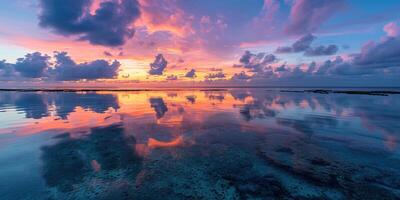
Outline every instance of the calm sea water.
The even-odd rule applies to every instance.
[[[379,96],[338,94],[289,93],[259,89],[233,89],[224,91],[164,91],[116,92],[0,92],[0,199],[218,199],[400,199],[400,95]]]

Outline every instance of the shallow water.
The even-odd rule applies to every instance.
[[[159,91],[113,92],[0,92],[0,199],[400,199],[400,149],[399,145],[400,127],[400,95],[379,96],[338,94],[290,93],[261,89],[232,89],[217,91]]]

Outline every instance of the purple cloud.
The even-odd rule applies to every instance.
[[[368,68],[383,68],[396,67],[400,67],[400,36],[396,37],[389,37],[385,38],[378,43],[370,42],[363,46],[361,53],[354,56],[354,64],[358,65],[362,65]]]
[[[5,68],[7,63],[6,64],[6,60],[1,60],[0,63],[0,69],[4,69]]]
[[[171,81],[173,81],[178,80],[178,76],[174,75],[168,75],[166,78],[166,80]]]
[[[231,79],[234,80],[247,80],[251,79],[251,76],[247,75],[244,71],[239,72],[241,73],[235,73],[232,77]]]
[[[162,75],[164,71],[168,64],[168,61],[164,58],[162,54],[158,54],[156,57],[154,62],[150,64],[150,68],[149,73],[151,75]]]
[[[189,78],[193,78],[196,77],[196,73],[195,69],[192,69],[186,73],[185,76],[185,77]]]
[[[336,54],[338,50],[338,47],[335,45],[324,46],[320,45],[322,46],[313,47],[306,50],[304,54],[306,56],[317,56],[332,55]]]
[[[109,51],[105,51],[102,53],[106,56],[111,57],[113,56],[112,53],[108,52]]]
[[[289,53],[295,53],[304,52],[305,57],[306,56],[320,56],[333,55],[337,53],[338,49],[337,45],[333,45],[325,46],[321,45],[316,47],[311,46],[312,42],[317,38],[312,34],[308,34],[303,36],[295,42],[290,46],[288,46],[278,47],[275,52],[278,53],[282,54]]]
[[[284,64],[280,66],[275,69],[275,72],[284,72],[288,70],[289,69],[287,69],[285,64]]]
[[[278,53],[295,53],[302,52],[310,48],[311,44],[316,38],[315,36],[311,34],[308,34],[303,36],[290,46],[278,47],[275,52]]]
[[[345,0],[295,0],[291,9],[290,16],[290,23],[286,26],[285,31],[289,34],[295,34],[295,35],[313,32],[319,28],[322,24],[330,18],[336,13],[341,10],[346,6]]]
[[[399,74],[400,70],[400,37],[386,37],[377,43],[373,42],[370,42],[364,45],[360,53],[352,55],[351,59],[346,62],[339,57],[333,62],[326,61],[322,69],[329,68],[325,65],[330,64],[329,69],[322,72],[329,73],[339,75],[371,75],[394,74]]]
[[[217,73],[211,73],[209,74],[204,78],[209,79],[222,79],[226,77],[226,76],[223,72],[219,72]]]
[[[117,60],[112,63],[109,63],[104,60],[96,60],[91,62],[85,63],[77,64],[68,56],[66,52],[56,52],[55,55],[56,62],[54,68],[51,72],[55,77],[56,80],[65,81],[73,81],[87,79],[85,80],[105,79],[109,79],[116,78],[118,75],[120,64]]]
[[[399,72],[400,64],[400,37],[387,37],[378,42],[370,42],[363,46],[361,52],[357,54],[353,54],[350,60],[346,61],[339,57],[332,61],[329,60],[320,66],[316,73],[317,74],[353,75],[375,75],[384,74],[388,73],[395,74]]]
[[[249,51],[245,51],[244,56],[243,54],[239,61],[241,64],[240,66],[255,72],[257,71],[261,71],[269,64],[276,62],[277,60],[276,56],[272,54],[268,54],[262,53],[254,54]]]
[[[1,60],[0,63],[0,77],[6,78],[10,78],[16,75],[15,74],[14,66],[11,64],[6,62],[6,60]]]
[[[30,78],[40,78],[44,76],[45,72],[49,65],[49,61],[50,57],[46,55],[42,55],[41,53],[37,52],[34,53],[25,55],[25,57],[23,58],[19,58],[14,66],[15,70],[20,73],[23,77]]]
[[[386,37],[377,42],[369,42],[365,45],[363,47],[360,53],[350,55],[346,60],[339,56],[332,60],[328,60],[319,64],[312,62],[307,66],[303,64],[290,67],[285,64],[277,68],[273,69],[269,66],[260,71],[255,73],[248,81],[253,84],[265,82],[279,84],[286,84],[290,85],[299,83],[306,84],[318,84],[329,85],[336,84],[343,85],[342,81],[360,81],[366,83],[370,80],[386,80],[384,77],[388,79],[387,83],[393,83],[394,80],[399,80],[400,68],[400,37]],[[315,50],[310,47],[305,51],[310,51],[310,49]],[[322,53],[318,53],[320,56]]]
[[[40,5],[41,11],[39,17],[40,26],[53,29],[56,32],[66,36],[77,35],[80,39],[89,41],[91,44],[109,46],[118,46],[124,44],[126,40],[133,37],[135,31],[130,25],[140,16],[139,3],[135,0],[126,0],[114,1],[112,0],[101,2],[99,7],[93,15],[90,11],[90,8],[93,2],[92,0],[82,0],[63,2],[56,0],[40,0]]]

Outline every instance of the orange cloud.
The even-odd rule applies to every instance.
[[[192,27],[191,22],[194,18],[192,16],[188,16],[184,11],[176,6],[173,1],[169,0],[169,1],[142,0],[139,0],[141,7],[141,17],[139,21],[136,25],[143,25],[147,27],[150,32],[163,31],[167,31],[179,36],[184,37],[195,32]]]

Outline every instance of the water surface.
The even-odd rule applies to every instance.
[[[378,96],[342,94],[292,93],[262,89],[230,89],[224,90],[105,92],[0,92],[0,199],[400,199],[400,150],[399,146],[400,124],[400,95]]]

